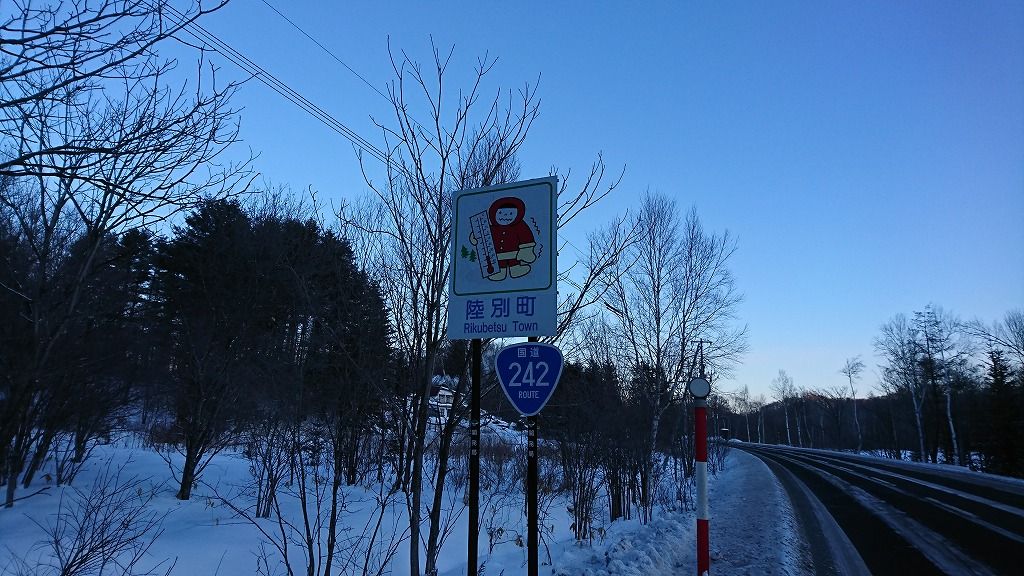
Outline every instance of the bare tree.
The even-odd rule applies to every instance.
[[[157,47],[191,22],[224,4],[206,8],[196,4],[187,14],[169,13],[165,2],[107,0],[93,3],[20,4],[0,22],[0,137],[0,177],[4,182],[0,205],[17,224],[16,236],[29,247],[31,272],[21,281],[0,287],[20,299],[25,308],[23,332],[31,338],[30,352],[3,384],[8,401],[0,418],[0,459],[8,480],[7,506],[13,502],[13,486],[22,468],[39,416],[49,401],[39,390],[59,377],[50,366],[57,351],[67,343],[68,328],[82,313],[83,292],[96,267],[100,246],[109,235],[147,226],[192,205],[205,196],[224,196],[249,184],[248,164],[221,166],[218,161],[225,149],[238,138],[236,115],[229,103],[236,85],[217,86],[214,68],[206,66],[200,53],[198,78],[193,87],[174,87],[166,78],[177,63],[159,58]],[[68,240],[73,239],[82,255],[71,270],[62,272],[71,279],[67,291],[54,291],[55,271],[66,261]]]
[[[758,436],[757,443],[764,443],[764,409],[766,405],[766,400],[765,395],[761,394],[752,398],[751,403],[752,408],[758,412],[757,428]]]
[[[748,442],[752,441],[750,426],[750,412],[753,411],[753,405],[748,385],[744,385],[742,389],[736,393],[734,397],[737,410],[743,413],[746,431],[746,438]]]
[[[608,271],[603,303],[614,319],[613,355],[629,369],[637,386],[636,390],[650,416],[650,428],[644,432],[646,456],[641,472],[643,479],[641,507],[648,519],[653,505],[652,493],[655,462],[654,444],[666,409],[683,395],[685,384],[694,369],[694,356],[698,341],[711,341],[704,349],[708,368],[719,374],[727,373],[745,349],[745,328],[733,327],[736,308],[741,299],[727,264],[737,248],[731,235],[706,234],[694,208],[682,218],[674,202],[665,196],[646,193],[635,217],[638,239],[626,247],[621,258]]]
[[[843,412],[848,399],[845,386],[833,386],[823,388],[819,390],[806,392],[805,397],[818,405],[819,420],[823,419],[824,414],[828,414],[835,428],[835,433],[833,447],[839,448],[843,447]],[[828,447],[824,435],[824,427],[822,424],[822,447]]]
[[[882,326],[882,333],[875,341],[875,348],[880,355],[887,360],[888,364],[883,370],[882,384],[890,393],[902,390],[908,391],[911,399],[918,439],[918,456],[921,461],[927,461],[923,421],[923,407],[927,392],[917,359],[918,350],[915,340],[915,331],[904,314],[897,314]]]
[[[419,575],[425,445],[432,378],[440,349],[444,342],[449,268],[448,260],[452,230],[451,195],[456,190],[494,184],[517,175],[516,155],[539,111],[534,88],[526,86],[515,101],[509,92],[507,105],[501,90],[490,100],[483,100],[483,81],[495,64],[487,56],[479,61],[471,87],[453,102],[448,92],[446,72],[453,53],[444,54],[435,48],[432,69],[426,69],[404,53],[399,57],[392,53],[394,78],[388,88],[395,115],[391,123],[377,122],[384,136],[387,160],[385,181],[378,182],[365,173],[381,218],[375,221],[347,221],[377,239],[374,268],[391,305],[397,348],[408,368],[408,381],[397,396],[405,399],[407,390],[414,402],[400,407],[406,468],[399,473],[407,494],[410,534],[410,574]],[[436,493],[433,505],[427,508],[426,573],[435,572],[442,521]],[[414,119],[418,96],[424,99],[429,122],[423,125]],[[434,484],[442,493],[448,467],[439,466]]]
[[[487,55],[479,60],[468,88],[455,93],[448,83],[452,51],[446,54],[434,48],[432,66],[423,66],[403,52],[400,56],[392,52],[393,79],[388,89],[394,115],[390,121],[376,121],[384,140],[385,178],[376,180],[364,163],[364,173],[373,200],[355,210],[343,210],[339,217],[362,235],[356,251],[368,257],[367,268],[380,283],[390,307],[396,344],[406,377],[397,384],[394,396],[400,399],[392,412],[399,446],[398,480],[408,497],[411,574],[419,574],[421,542],[426,542],[425,571],[434,573],[442,539],[442,501],[448,465],[442,461],[434,470],[433,485],[438,488],[430,505],[423,502],[425,444],[431,381],[445,337],[450,244],[452,231],[451,199],[453,191],[502,183],[518,179],[519,167],[516,156],[540,110],[535,87],[527,84],[517,92],[499,90],[488,98],[484,85],[496,62]],[[618,181],[606,181],[600,156],[581,188],[568,189],[565,177],[559,191],[559,225],[563,225],[606,195]],[[582,303],[588,302],[594,281],[584,279],[581,291],[573,291],[560,307],[560,333],[573,322]],[[426,538],[420,534],[424,510],[428,517]]]
[[[114,468],[108,462],[93,482],[91,489],[87,491],[74,488],[66,488],[61,495],[57,513],[48,521],[32,520],[47,534],[47,539],[36,544],[34,548],[40,551],[38,558],[20,560],[26,570],[17,570],[18,574],[73,576],[113,573],[135,576],[168,575],[173,567],[173,562],[165,560],[146,568],[146,559],[153,544],[163,531],[162,524],[166,515],[156,511],[149,505],[157,492],[145,477],[123,477],[127,463]]]
[[[795,389],[794,400],[796,404],[795,409],[795,421],[797,430],[798,444],[799,447],[804,447],[804,437],[805,433],[809,435],[809,429],[807,425],[807,414],[806,410],[807,404],[808,389],[802,386]],[[813,441],[810,446],[813,447]]]
[[[512,541],[524,541],[523,535],[511,527],[522,514],[522,500],[520,491],[525,482],[523,475],[526,469],[525,459],[526,455],[524,449],[504,444],[501,439],[482,441],[481,452],[481,507],[482,529],[486,531],[488,538],[489,552],[493,553],[495,547],[500,543]]]
[[[1018,365],[1024,370],[1024,308],[1007,311],[1002,321],[997,321],[991,326],[986,326],[981,320],[975,320],[966,324],[964,328],[966,332],[987,342],[992,346],[1002,348],[1017,357]]]
[[[930,384],[936,399],[940,393],[945,396],[945,417],[948,428],[953,463],[958,466],[961,462],[959,442],[952,409],[954,389],[951,373],[956,365],[963,362],[969,355],[970,343],[959,339],[961,323],[954,317],[936,306],[930,304],[921,312],[915,312],[914,326],[917,332],[917,339],[923,376]]]
[[[156,48],[193,22],[227,3],[219,2],[209,9],[198,4],[184,14],[168,8],[163,1],[107,0],[95,3],[25,4],[0,25],[0,50],[9,56],[0,69],[3,91],[0,100],[0,130],[4,143],[0,166],[0,176],[37,179],[40,189],[39,218],[54,226],[65,209],[79,216],[89,231],[100,232],[142,225],[168,217],[173,212],[187,207],[204,195],[229,190],[249,175],[244,165],[217,171],[220,154],[237,138],[236,111],[228,104],[237,84],[217,86],[214,68],[206,69],[201,53],[195,88],[173,87],[165,79],[178,63],[160,59]]]
[[[786,435],[788,445],[792,446],[792,442],[789,419],[789,406],[790,402],[796,395],[796,390],[791,377],[782,369],[780,369],[776,378],[772,380],[771,389],[777,399],[783,404]]]
[[[855,383],[859,378],[865,366],[861,360],[859,355],[852,358],[848,358],[840,372],[847,377],[853,406],[853,415],[857,433],[857,453],[861,451],[863,442],[862,435],[858,413],[856,388]]]
[[[573,346],[573,329],[583,327],[584,332],[588,331],[587,325],[601,314],[595,305],[601,303],[611,286],[606,279],[610,273],[621,266],[625,253],[639,241],[641,228],[638,221],[623,216],[615,218],[604,227],[589,234],[586,253],[579,253],[576,263],[559,271],[558,277],[559,289],[558,320],[555,336],[540,339],[546,342],[558,342],[569,355],[582,350],[585,346]],[[600,160],[594,166],[582,192],[575,197],[579,201],[590,193],[595,173],[599,183],[604,167]],[[560,224],[568,221],[560,217]],[[617,185],[618,179],[610,187]],[[568,182],[562,179],[563,186]]]

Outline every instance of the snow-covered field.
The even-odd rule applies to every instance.
[[[55,563],[54,547],[47,540],[54,527],[69,526],[58,522],[59,510],[72,511],[86,499],[98,481],[106,477],[108,487],[117,484],[121,511],[146,503],[141,519],[157,525],[141,542],[150,544],[135,567],[138,573],[154,567],[160,575],[173,566],[172,574],[236,576],[260,574],[261,547],[274,557],[260,528],[273,535],[276,524],[267,518],[252,524],[223,503],[221,497],[238,499],[250,479],[248,460],[236,453],[223,453],[214,459],[190,502],[177,501],[168,465],[160,455],[141,447],[100,446],[72,487],[53,488],[0,511],[0,574],[50,574]],[[735,450],[730,453],[725,470],[709,479],[712,572],[716,574],[809,574],[806,550],[784,492],[762,463],[751,455]],[[549,508],[548,524],[553,530],[541,552],[541,573],[568,576],[685,574],[696,570],[694,513],[661,513],[647,526],[634,520],[609,523],[603,536],[584,546],[574,543],[564,502],[555,501]],[[526,551],[513,537],[499,543],[489,552],[487,534],[481,534],[479,547],[485,575],[525,573]],[[365,529],[375,526],[378,493],[364,488],[347,488],[346,535],[355,541]],[[454,576],[466,573],[467,519],[463,512],[454,524],[438,563],[440,576]],[[386,509],[381,521],[382,531],[400,534],[406,527],[404,501],[395,499]],[[406,574],[408,564],[407,542],[400,543],[386,573]],[[354,573],[364,559],[358,546],[351,549],[353,563],[338,573]],[[524,518],[512,517],[507,520],[510,533],[523,531]],[[281,565],[270,562],[271,572],[283,573]],[[121,574],[125,570],[108,568],[103,574]],[[295,506],[285,514],[301,514]]]

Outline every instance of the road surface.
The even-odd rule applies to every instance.
[[[732,447],[747,451],[766,463],[787,491],[806,534],[817,574],[863,574],[908,576],[922,574],[1024,574],[1024,482],[976,473],[962,469],[909,463],[840,453],[735,442]]]

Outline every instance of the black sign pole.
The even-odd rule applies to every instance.
[[[506,396],[519,413],[526,416],[527,436],[527,465],[524,490],[526,499],[526,539],[528,576],[539,576],[539,546],[540,532],[538,496],[539,488],[539,413],[551,398],[560,378],[565,359],[557,347],[537,342],[537,338],[530,338],[530,343],[506,346],[499,351],[495,358],[496,373]]]
[[[538,473],[537,450],[537,416],[529,416],[527,420],[528,442],[527,477],[527,526],[528,576],[538,576]]]
[[[472,339],[471,394],[471,448],[469,462],[469,520],[467,576],[476,576],[478,565],[479,515],[479,478],[480,456],[480,402],[482,347],[482,339]]]
[[[538,556],[539,543],[538,538],[538,415],[527,417],[528,450],[527,467],[527,524],[528,576],[538,576],[539,571]],[[538,342],[538,337],[530,337],[529,342]]]

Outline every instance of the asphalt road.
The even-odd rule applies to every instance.
[[[947,467],[930,466],[840,453],[735,442],[731,447],[744,450],[763,460],[779,479],[789,495],[806,534],[818,574],[857,575],[861,574],[909,576],[939,574],[961,575],[1024,574],[1024,482]]]

